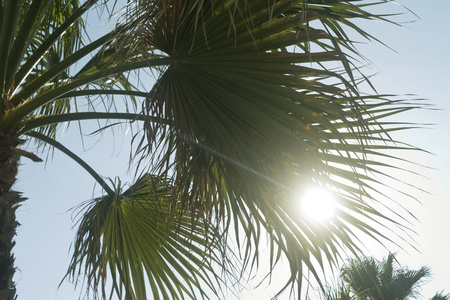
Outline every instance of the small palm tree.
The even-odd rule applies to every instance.
[[[450,300],[450,294],[445,294],[444,296],[443,291],[440,292],[438,292],[429,300]]]
[[[405,127],[383,119],[414,107],[406,102],[359,92],[353,56],[358,54],[344,29],[350,27],[366,38],[372,37],[352,22],[358,19],[384,19],[364,10],[367,5],[355,0],[311,1],[295,0],[257,1],[191,0],[130,1],[119,24],[108,33],[91,41],[84,39],[83,15],[99,4],[108,5],[108,1],[5,0],[0,3],[0,298],[9,300],[15,299],[13,245],[18,223],[15,219],[16,209],[25,198],[12,189],[17,176],[19,160],[24,157],[40,162],[36,154],[25,151],[21,146],[27,139],[62,151],[84,168],[102,187],[104,195],[82,204],[73,257],[67,276],[74,279],[84,275],[86,286],[94,298],[116,294],[122,299],[145,299],[150,293],[156,299],[208,298],[208,292],[218,296],[223,279],[217,269],[237,279],[258,266],[262,233],[268,235],[271,271],[284,256],[289,263],[291,275],[285,287],[301,284],[302,274],[307,267],[318,280],[324,264],[337,264],[342,249],[358,252],[360,233],[380,238],[384,233],[370,224],[398,224],[375,208],[378,180],[392,165],[381,162],[391,150],[415,149],[394,141],[388,133]],[[140,123],[139,132],[134,138],[139,169],[134,183],[128,184],[104,178],[56,138],[60,124],[97,119],[101,131],[117,124],[111,120]],[[315,224],[297,214],[295,196],[311,184],[332,187],[339,204],[336,216],[328,222]],[[156,84],[140,89],[134,70],[152,70],[157,76]],[[234,253],[228,246],[233,239],[242,252]],[[117,105],[117,95],[124,96],[125,105]],[[242,257],[240,268],[233,265],[236,256]],[[150,157],[152,164],[144,167],[145,157]]]
[[[339,281],[337,287],[328,287],[327,291],[319,293],[320,299],[333,300],[396,300],[413,299],[419,297],[419,290],[425,279],[430,278],[430,269],[427,267],[422,267],[418,270],[410,270],[406,267],[396,266],[394,254],[389,254],[387,258],[382,261],[378,261],[372,257],[356,258],[349,260],[346,265],[342,267]],[[429,300],[446,300],[450,299],[450,294],[443,295],[443,292],[438,292]]]
[[[341,277],[343,281],[350,289],[357,299],[378,300],[397,300],[415,298],[418,293],[418,289],[425,279],[430,276],[430,270],[426,267],[422,267],[418,270],[411,270],[402,267],[398,267],[394,264],[395,254],[389,254],[387,258],[381,262],[376,261],[374,258],[370,257],[362,259],[352,259],[341,269]]]

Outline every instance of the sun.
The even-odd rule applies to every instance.
[[[331,192],[325,189],[319,188],[311,188],[306,191],[301,197],[301,210],[302,214],[311,219],[315,221],[324,221],[334,216],[335,215],[336,201]]]

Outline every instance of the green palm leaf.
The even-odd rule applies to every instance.
[[[444,294],[442,290],[441,292],[437,292],[431,299],[432,300],[449,300],[450,298],[450,294]]]
[[[159,49],[171,58],[172,62],[162,73],[146,99],[146,113],[165,121],[148,124],[147,140],[154,142],[147,149],[159,163],[155,170],[161,174],[173,174],[177,195],[188,201],[187,207],[206,207],[215,218],[207,220],[209,225],[221,227],[223,223],[236,225],[235,240],[243,242],[244,266],[254,266],[248,262],[258,261],[261,232],[266,232],[273,243],[270,250],[273,267],[277,264],[280,251],[288,259],[292,275],[288,283],[300,285],[304,265],[318,278],[325,264],[335,264],[344,249],[357,253],[360,232],[375,238],[385,238],[379,224],[401,224],[376,210],[371,203],[377,192],[378,179],[368,173],[385,174],[390,165],[378,163],[378,158],[385,155],[383,150],[404,149],[387,134],[397,126],[381,127],[382,119],[411,108],[408,104],[387,100],[382,96],[364,97],[357,92],[352,60],[342,49],[353,49],[352,43],[344,33],[343,25],[352,27],[351,18],[382,19],[365,11],[353,1],[336,1],[324,3],[320,1],[275,1],[271,6],[265,1],[236,1],[231,3],[218,1],[171,1],[152,6],[150,14],[160,16],[140,25],[147,29],[131,34],[131,38],[145,41],[144,47]],[[316,226],[298,214],[296,196],[313,184],[326,186],[334,190],[341,206],[337,216],[327,224]],[[243,240],[239,233],[241,227],[246,234]],[[371,36],[359,30],[364,37]]]
[[[181,216],[175,212],[180,210],[180,201],[177,206],[172,200],[172,192],[174,188],[169,181],[150,175],[144,175],[125,191],[121,191],[122,186],[118,183],[115,194],[90,200],[81,205],[78,213],[80,217],[79,227],[74,247],[74,255],[68,273],[69,277],[76,278],[81,274],[85,276],[87,289],[93,291],[94,300],[98,298],[97,291],[105,295],[115,292],[126,299],[145,299],[149,293],[156,299],[166,299],[205,298],[208,291],[218,294],[217,287],[222,278],[214,272],[213,266],[228,270],[227,261],[221,260],[226,246],[215,232],[205,230],[201,211],[186,213]],[[113,284],[110,292],[105,291],[108,287],[106,280],[111,275]]]
[[[426,278],[430,276],[430,269],[427,267],[422,267],[417,270],[410,270],[401,266],[395,265],[395,255],[390,253],[384,261],[380,262],[371,257],[351,259],[341,270],[341,278],[348,288],[357,299],[372,299],[379,300],[409,299],[417,297],[420,286]]]

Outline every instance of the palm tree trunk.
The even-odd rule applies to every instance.
[[[19,224],[16,220],[15,213],[19,203],[26,199],[19,193],[11,189],[15,181],[18,170],[18,165],[20,157],[18,147],[22,141],[17,138],[8,136],[0,135],[0,300],[12,300],[16,298],[16,291],[13,279],[15,271],[12,249],[15,243],[13,239],[16,233],[16,229]]]

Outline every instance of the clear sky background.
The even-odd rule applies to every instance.
[[[403,120],[420,123],[435,123],[425,129],[419,129],[395,135],[398,139],[429,151],[434,154],[401,154],[416,162],[435,169],[415,168],[428,178],[413,176],[404,179],[426,189],[431,194],[415,191],[415,195],[422,204],[404,200],[405,204],[420,220],[412,224],[417,234],[412,234],[417,250],[407,246],[403,249],[389,249],[396,252],[399,262],[414,270],[425,265],[430,266],[434,277],[423,288],[424,299],[428,299],[438,291],[450,292],[450,199],[449,195],[450,177],[450,132],[450,103],[448,89],[450,85],[450,36],[447,18],[450,7],[450,0],[397,0],[398,3],[411,9],[420,19],[411,14],[397,19],[401,21],[416,21],[411,23],[404,23],[402,27],[376,22],[363,22],[362,26],[397,52],[376,43],[361,44],[360,50],[373,64],[364,70],[366,74],[379,73],[370,80],[380,93],[390,93],[399,95],[414,94],[421,98],[429,99],[428,103],[441,110],[422,110],[405,114]],[[16,277],[19,299],[78,299],[79,291],[73,291],[73,286],[65,281],[58,290],[58,285],[64,275],[70,260],[69,249],[74,237],[71,208],[93,196],[95,182],[80,166],[64,157],[62,153],[55,151],[53,158],[46,163],[35,164],[23,159],[15,189],[23,192],[28,199],[18,211],[18,220],[22,225],[18,230],[15,249],[17,271]],[[103,176],[131,176],[127,173],[130,133],[123,140],[120,131],[115,135],[107,133],[102,141],[97,143],[100,137],[85,138],[84,149],[75,125],[62,135],[62,142],[88,162]],[[257,292],[244,294],[245,299],[267,300],[274,293],[264,285]],[[380,259],[388,253],[380,247],[368,244],[368,254]],[[381,6],[384,12],[406,11],[399,6],[390,4]]]

